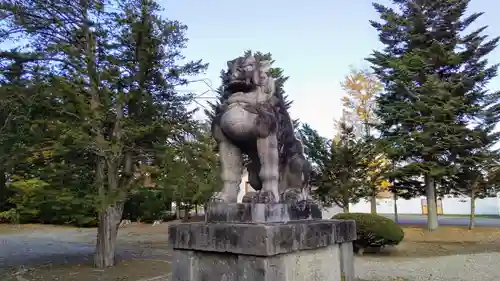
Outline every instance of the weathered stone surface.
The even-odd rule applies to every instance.
[[[353,281],[354,276],[352,242],[356,239],[355,222],[342,220],[298,220],[285,223],[246,223],[222,222],[172,223],[169,228],[169,244],[174,249],[172,281],[305,281]]]
[[[304,250],[315,249],[339,243],[356,240],[355,222],[344,220],[303,220],[301,221],[291,221],[287,223],[263,223],[259,224],[245,223],[172,223],[169,227],[169,245],[175,249],[233,253],[238,254],[260,256],[270,256]]]
[[[339,262],[339,248],[338,244],[313,250],[302,251],[284,255],[277,257],[282,257],[284,266],[280,270],[284,272],[285,279],[279,279],[282,281],[345,281],[341,279],[341,271]],[[259,279],[253,279],[256,281]]]
[[[343,281],[355,281],[354,266],[354,258],[353,243],[351,242],[349,243],[343,243],[339,244],[340,259],[340,263],[341,273],[343,277]]]
[[[341,243],[353,241],[357,239],[356,232],[356,224],[354,220],[330,220],[333,221],[338,221],[337,226],[335,229],[336,233],[335,234],[335,239],[336,243]]]
[[[273,281],[286,280],[286,276],[284,270],[286,266],[285,261],[282,256],[265,257],[251,256],[239,255],[238,258],[237,270],[238,276],[238,281],[252,281],[256,280],[269,281]]]
[[[322,219],[321,212],[318,205],[314,203],[292,204],[279,203],[273,204],[251,203],[212,203],[207,210],[207,222],[255,222],[260,223],[269,222],[287,222],[293,220],[316,219]]]
[[[174,251],[173,256],[173,262],[175,266],[173,267],[172,276],[173,280],[183,281],[196,280],[202,281],[209,280],[237,280],[237,273],[236,269],[238,264],[236,255],[229,254],[189,251]]]
[[[198,278],[197,274],[198,262],[195,252],[191,251],[174,251],[173,256],[173,263],[174,265],[172,269],[172,274],[173,280],[197,280]]]
[[[233,254],[190,251],[174,250],[174,268],[172,276],[172,281],[218,281],[222,280],[233,281],[341,281],[341,267],[339,261],[340,250],[338,243],[318,249],[302,251],[269,257],[254,256]]]

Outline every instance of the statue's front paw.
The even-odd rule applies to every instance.
[[[297,203],[301,198],[301,194],[292,189],[289,189],[285,191],[282,196],[282,201],[286,203],[293,204]]]
[[[266,191],[262,191],[258,193],[257,199],[257,203],[270,204],[272,204],[278,202],[277,198],[275,196],[272,192]]]
[[[257,192],[249,192],[245,194],[242,199],[242,203],[256,203],[258,200],[258,196]]]
[[[221,203],[225,201],[223,197],[222,199],[222,196],[218,195],[219,196],[213,196],[210,201],[216,203]]]

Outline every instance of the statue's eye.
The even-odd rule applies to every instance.
[[[253,70],[253,66],[251,65],[246,65],[244,68],[245,71],[252,71]]]

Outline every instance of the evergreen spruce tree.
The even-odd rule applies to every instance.
[[[0,213],[8,210],[13,206],[7,201],[10,193],[7,188],[8,174],[12,172],[14,166],[24,149],[22,149],[29,140],[28,135],[29,129],[27,122],[31,116],[30,112],[32,95],[36,92],[36,87],[30,83],[31,81],[25,77],[28,72],[27,67],[28,62],[20,58],[16,57],[12,58],[9,53],[17,54],[17,50],[12,50],[7,53],[0,53],[0,147]]]
[[[401,177],[420,176],[424,178],[425,188],[418,191],[426,194],[428,207],[428,229],[433,230],[438,227],[436,203],[436,183],[456,173],[456,161],[466,156],[470,150],[467,146],[481,146],[476,133],[467,127],[473,122],[484,124],[494,121],[497,110],[498,95],[485,90],[486,83],[497,74],[497,65],[489,66],[485,58],[497,45],[499,38],[487,40],[487,36],[482,34],[486,27],[471,31],[465,31],[482,13],[464,16],[470,0],[439,1],[417,0],[393,0],[395,9],[378,4],[373,4],[381,19],[380,23],[372,20],[371,25],[379,32],[379,39],[385,46],[382,51],[374,51],[369,59],[378,78],[384,83],[385,91],[377,100],[378,105],[377,114],[381,122],[378,128],[381,133],[381,137],[391,149],[390,158],[401,164],[398,170]]]
[[[361,199],[366,197],[371,191],[371,186],[367,185],[365,180],[369,174],[369,164],[366,160],[366,156],[370,149],[363,140],[356,138],[353,127],[342,121],[339,125],[339,132],[337,140],[333,141],[321,136],[307,124],[300,127],[300,133],[304,143],[306,156],[313,166],[314,172],[313,178],[311,184],[317,187],[314,194],[317,199],[326,205],[334,204],[342,208],[346,213],[349,212],[349,204],[357,203]]]
[[[160,153],[166,145],[185,137],[187,129],[193,126],[190,112],[185,109],[190,98],[175,91],[175,86],[187,83],[187,77],[204,71],[208,67],[199,60],[183,63],[182,49],[186,48],[185,25],[178,22],[162,18],[160,5],[154,0],[118,0],[110,1],[96,0],[75,2],[51,0],[22,0],[0,2],[0,12],[5,20],[0,27],[0,33],[10,40],[22,35],[27,41],[27,47],[34,52],[28,56],[44,68],[44,78],[51,83],[45,94],[58,106],[53,111],[64,117],[56,122],[51,122],[60,132],[57,138],[45,142],[46,146],[56,147],[69,144],[76,148],[90,152],[94,171],[92,180],[99,199],[97,210],[99,223],[96,247],[95,266],[101,268],[113,266],[115,262],[116,239],[125,201],[130,191],[138,182],[138,175],[145,175],[144,165],[156,164]]]

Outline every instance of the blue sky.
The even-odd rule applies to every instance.
[[[342,95],[340,83],[348,72],[350,66],[359,67],[370,66],[364,60],[373,50],[381,47],[376,33],[367,20],[379,20],[369,0],[344,1],[324,0],[310,0],[306,6],[304,1],[277,0],[267,1],[261,0],[245,1],[223,0],[202,1],[198,0],[164,0],[165,16],[182,22],[188,26],[188,47],[183,54],[189,59],[202,59],[210,64],[208,71],[200,77],[210,79],[214,88],[220,84],[219,77],[220,70],[226,67],[227,61],[241,55],[247,49],[272,53],[277,66],[281,67],[290,78],[285,87],[290,99],[294,101],[291,110],[292,117],[308,123],[325,136],[332,137],[334,133],[333,120],[340,117],[341,112],[340,99]],[[487,12],[472,27],[487,25],[486,35],[500,36],[500,20],[494,18],[500,7],[500,2],[489,0],[472,0],[469,12]],[[208,87],[201,83],[195,83],[188,86],[189,90],[199,93],[206,91]],[[500,62],[500,47],[489,57],[492,63]],[[500,77],[490,83],[491,90],[500,90]],[[379,3],[390,4],[391,0],[380,0]]]

